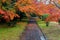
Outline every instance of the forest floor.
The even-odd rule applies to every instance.
[[[43,32],[46,36],[48,40],[60,40],[60,25],[56,22],[50,22],[48,28],[46,25],[44,21],[41,21],[40,18],[37,22],[39,26],[42,30]]]

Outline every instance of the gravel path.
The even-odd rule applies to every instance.
[[[45,38],[42,33],[38,27],[38,26],[35,21],[36,20],[31,19],[28,24],[25,31],[23,32],[20,38],[20,40],[45,40]]]

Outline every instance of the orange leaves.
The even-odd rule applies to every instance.
[[[60,4],[60,0],[58,0],[58,4]]]
[[[47,8],[54,8],[55,7],[54,4],[49,4],[48,3]]]
[[[31,13],[35,13],[37,15],[49,14],[51,16],[47,18],[49,19],[46,20],[50,19],[48,20],[53,21],[53,18],[57,20],[58,20],[59,16],[60,18],[59,14],[60,16],[59,12],[60,14],[60,9],[59,9],[53,4],[47,4],[49,5],[44,4],[41,2],[38,4],[34,3],[34,0],[18,0],[17,3],[18,6],[17,6],[19,10],[28,14]],[[54,0],[50,0],[52,1]],[[24,4],[24,5],[23,6],[23,4]],[[52,18],[52,19],[51,20],[51,18]]]
[[[60,14],[53,14],[55,15],[51,15],[45,20],[48,21],[53,21],[57,22],[60,16]]]
[[[38,7],[36,9],[36,14],[41,15],[45,14],[49,14],[50,16],[45,20],[48,21],[58,21],[58,19],[60,16],[60,9],[59,9],[54,5],[52,4],[46,5],[42,3],[34,7]]]
[[[34,8],[32,8],[32,6],[35,0],[19,0],[16,2],[16,4],[19,9],[20,10],[26,12],[26,11],[29,11],[30,9],[34,9]],[[31,11],[33,11],[31,10]]]
[[[16,14],[12,11],[11,10],[5,11],[1,9],[0,10],[0,15],[2,15],[2,17],[6,22],[10,22],[10,20],[13,20],[16,16],[16,18],[20,18],[21,17],[17,15],[19,14]],[[1,20],[1,19],[0,18],[0,20]]]
[[[2,0],[3,3],[7,1],[6,0]]]
[[[10,18],[11,21],[12,19],[13,21],[14,17],[18,17],[19,19],[19,16],[12,11],[9,11],[7,12]]]
[[[2,15],[2,18],[6,20],[6,22],[10,21],[10,20],[6,12],[7,11],[5,11],[1,9],[0,10],[0,15]],[[0,18],[0,20],[1,20],[1,19]]]
[[[15,17],[19,18],[21,17],[17,14],[15,14]]]
[[[10,18],[10,20],[13,20],[15,15],[12,11],[11,11],[6,12],[10,14],[8,14]]]
[[[0,10],[0,14],[5,14],[5,13],[1,8]]]
[[[33,3],[35,1],[33,0],[17,0],[16,5],[20,6],[18,5],[22,6],[29,5]]]

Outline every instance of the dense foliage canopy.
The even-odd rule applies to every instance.
[[[58,21],[58,20],[60,16],[60,9],[58,8],[52,3],[51,2],[55,0],[50,0],[49,3],[50,4],[45,4],[42,2],[41,1],[39,2],[36,0],[1,0],[0,3],[0,20],[1,22],[2,18],[8,22],[11,20],[13,20],[16,16],[16,18],[20,18],[20,15],[17,13],[15,12],[18,10],[21,12],[24,12],[25,13],[27,17],[31,17],[30,13],[31,14],[33,14],[33,13],[37,15],[38,16],[40,16],[44,14],[49,14],[49,18],[48,16],[46,20],[53,21]],[[59,0],[58,3],[60,3]],[[24,13],[22,13],[22,14],[23,14]]]

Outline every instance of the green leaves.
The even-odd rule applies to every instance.
[[[50,15],[47,14],[43,14],[42,17],[42,21],[43,21]]]

